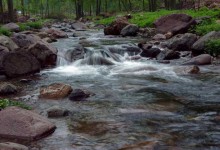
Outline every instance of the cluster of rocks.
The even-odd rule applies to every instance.
[[[170,15],[164,16],[154,22],[154,35],[153,32],[149,31],[151,36],[151,40],[146,42],[142,42],[137,45],[142,49],[140,56],[155,59],[159,61],[157,62],[169,63],[169,60],[178,59],[184,57],[191,60],[181,63],[187,65],[206,65],[212,63],[212,57],[205,53],[205,44],[208,40],[220,38],[220,31],[213,31],[201,37],[200,37],[195,34],[191,33],[186,33],[190,28],[200,22],[198,20],[194,19],[190,16],[185,14],[172,14]],[[109,35],[134,36],[140,33],[143,33],[143,29],[139,28],[135,25],[131,24],[130,25],[126,17],[116,19],[108,28],[107,26],[104,30],[105,35]],[[193,58],[190,57],[193,56]]]

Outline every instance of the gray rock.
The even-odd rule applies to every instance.
[[[69,98],[69,100],[74,101],[82,101],[91,96],[95,95],[95,94],[83,89],[74,89],[70,95]]]
[[[8,51],[13,51],[19,48],[17,44],[10,39],[9,37],[5,36],[1,35],[3,36],[0,36],[0,45],[8,48],[10,50]]]
[[[76,22],[71,25],[72,29],[77,30],[85,30],[89,28],[83,23],[81,22]]]
[[[157,32],[160,33],[165,34],[169,32],[170,32],[175,35],[178,34],[187,32],[187,31],[192,25],[196,24],[195,20],[190,16],[185,14],[172,14],[170,15],[164,16],[155,21],[154,24],[155,27]]]
[[[189,33],[185,33],[187,34],[179,34],[170,39],[166,42],[167,47],[172,50],[177,51],[190,51],[192,46],[197,40],[197,36],[195,34]]]
[[[21,48],[27,48],[31,45],[36,43],[37,42],[41,40],[42,39],[38,36],[33,34],[26,34],[16,33],[10,38]]]
[[[0,84],[0,95],[6,95],[18,93],[16,92],[18,91],[16,86],[12,84],[8,83],[2,83],[4,84]]]
[[[9,23],[4,25],[1,27],[9,30],[13,32],[19,32],[20,31],[20,27],[15,23]]]
[[[56,128],[56,126],[50,122],[45,118],[31,111],[16,107],[8,107],[0,111],[0,135],[1,139],[8,139],[25,140],[32,141],[40,139],[54,132]]]
[[[65,59],[70,62],[73,62],[77,60],[82,59],[84,58],[85,52],[84,47],[81,45],[77,45],[74,49],[68,50],[65,54]]]
[[[176,52],[172,50],[165,50],[161,51],[157,56],[156,59],[159,60],[168,60],[179,59],[180,57],[180,53]]]
[[[204,54],[194,57],[188,61],[182,64],[185,65],[208,65],[212,63],[212,57],[208,54]]]
[[[128,25],[122,29],[120,34],[123,36],[133,36],[137,35],[137,34],[139,30],[138,26],[133,24],[129,24],[131,25]]]
[[[163,34],[156,34],[153,38],[153,40],[161,41],[162,40],[166,40],[166,36]]]
[[[47,110],[47,115],[49,118],[53,118],[60,117],[68,116],[69,111],[58,106],[54,106],[50,108]]]
[[[23,145],[15,143],[10,142],[6,142],[4,143],[0,143],[0,149],[3,150],[28,150],[29,148]]]
[[[41,67],[39,62],[34,56],[29,53],[25,52],[10,52],[5,55],[2,61],[2,67],[6,76],[9,77],[16,77],[29,74],[35,73],[39,72]]]
[[[156,48],[148,48],[150,49],[146,48],[146,50],[143,46],[142,50],[143,50],[140,55],[143,57],[145,57],[156,58],[159,53],[161,52],[160,48],[154,47]]]
[[[205,47],[205,43],[210,40],[212,39],[216,39],[220,38],[220,31],[213,31],[207,34],[202,37],[192,45],[192,50],[193,54],[200,54],[204,53]]]

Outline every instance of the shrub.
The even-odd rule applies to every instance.
[[[217,56],[220,55],[220,39],[215,39],[213,40],[209,40],[205,45],[205,51],[211,55],[213,56]]]
[[[9,30],[4,28],[0,28],[0,35],[10,36],[12,34]]]
[[[10,106],[16,106],[29,110],[31,109],[31,107],[24,104],[20,102],[13,101],[6,99],[0,99],[0,109],[3,109]]]
[[[25,24],[31,28],[36,29],[41,29],[43,25],[42,22],[38,21],[36,22],[29,22]]]

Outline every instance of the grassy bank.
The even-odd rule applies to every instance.
[[[217,23],[216,20],[220,19],[220,9],[213,9],[203,8],[197,11],[193,10],[176,10],[172,11],[166,10],[162,10],[155,12],[144,12],[136,13],[132,14],[132,19],[129,20],[129,22],[133,24],[137,24],[140,27],[153,27],[153,22],[163,16],[176,13],[184,13],[189,15],[195,18],[200,17],[206,16],[210,16],[212,18],[208,21],[204,22],[199,25],[197,25],[195,29],[193,29],[197,34],[202,35],[214,30],[219,31],[220,29],[220,23]],[[96,21],[97,24],[101,24],[108,25],[117,17],[113,16],[115,17],[106,18]],[[122,16],[126,14],[120,14]]]

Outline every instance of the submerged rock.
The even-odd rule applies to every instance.
[[[187,32],[187,31],[191,26],[195,24],[195,20],[190,16],[185,14],[173,14],[165,16],[164,16],[155,21],[154,24],[155,27],[157,32],[160,33],[165,34],[169,32],[170,32],[175,35],[176,34],[183,33]]]
[[[0,143],[0,149],[3,150],[29,150],[29,148],[23,145],[15,143],[10,142],[6,142],[4,143]]]
[[[212,63],[212,57],[208,54],[204,54],[194,57],[188,61],[182,64],[185,65],[208,65]]]
[[[16,107],[8,107],[0,112],[0,137],[4,139],[4,138],[8,139],[25,140],[31,141],[40,139],[54,132],[56,128],[55,125],[50,122],[45,118],[31,111]]]
[[[160,48],[154,47],[155,48],[150,48],[146,47],[148,48],[143,47],[142,50],[143,50],[140,55],[143,57],[145,57],[156,58],[158,54],[160,54],[161,51]]]
[[[69,85],[68,85],[61,83],[54,83],[50,85],[45,87],[41,87],[40,89],[40,93],[39,97],[41,98],[48,99],[52,99],[56,100],[58,99],[62,99],[68,96],[72,91],[72,87]]]
[[[180,75],[189,74],[198,74],[200,72],[200,68],[198,66],[194,65],[192,66],[181,66],[174,68],[174,72],[177,74],[182,74]]]
[[[80,62],[81,64],[92,65],[113,65],[115,64],[106,58],[100,55],[90,55],[92,56],[88,56],[87,58],[81,60]]]
[[[49,107],[51,108],[47,109],[47,116],[50,118],[54,118],[68,116],[69,112],[68,110],[64,109],[59,106],[52,106],[54,107]]]
[[[70,95],[69,98],[69,100],[74,101],[82,101],[89,97],[94,95],[94,93],[89,92],[89,91],[81,89],[74,89]]]

